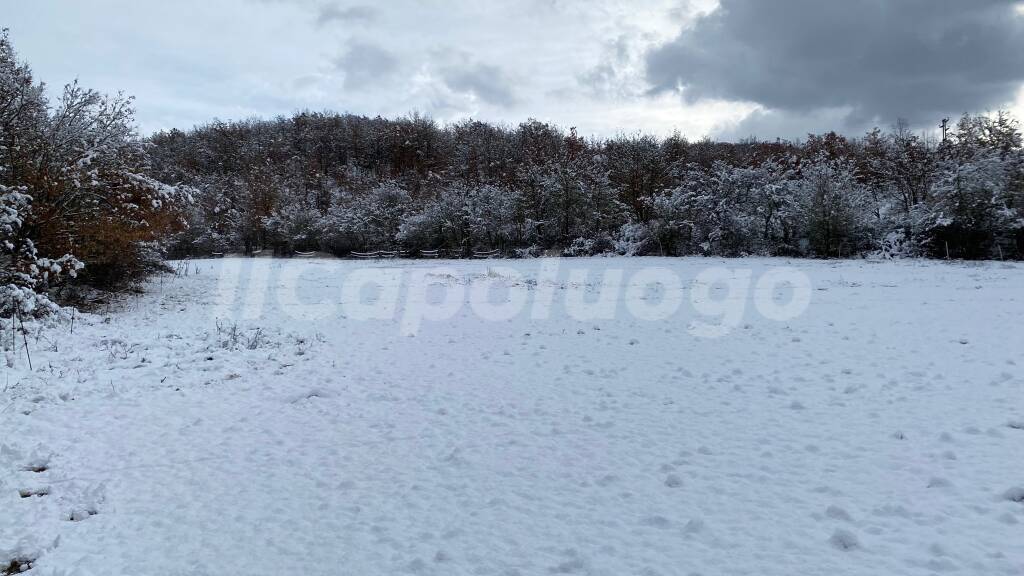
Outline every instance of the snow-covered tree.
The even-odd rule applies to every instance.
[[[66,86],[52,106],[45,98],[43,85],[34,83],[28,66],[19,63],[5,31],[0,36],[0,191],[3,195],[4,226],[3,273],[9,295],[26,294],[26,290],[42,290],[82,269],[89,282],[110,284],[139,277],[160,266],[154,246],[180,224],[180,208],[189,201],[189,190],[163,184],[151,176],[147,145],[135,136],[131,98],[108,97],[74,84]],[[10,300],[4,310],[16,310],[19,305]]]
[[[919,206],[915,214],[919,244],[932,256],[976,258],[995,256],[998,250],[997,241],[1003,235],[1014,236],[1020,225],[1021,215],[1018,197],[1020,168],[1020,134],[1015,124],[1002,114],[995,118],[965,115],[961,118],[955,131],[940,148],[938,176],[928,202]]]
[[[45,292],[47,288],[67,277],[75,277],[83,265],[73,256],[67,255],[54,259],[40,257],[34,243],[25,233],[24,224],[30,217],[32,198],[22,190],[0,185],[0,317],[45,315],[58,309]]]
[[[838,256],[854,254],[871,246],[870,194],[858,180],[855,167],[847,160],[829,158],[823,155],[801,167],[801,175],[794,185],[802,217],[803,229],[811,251],[818,256]]]
[[[641,135],[596,141],[533,119],[512,128],[470,120],[442,127],[417,115],[393,120],[329,113],[301,113],[289,118],[213,123],[186,133],[172,132],[154,135],[156,165],[153,176],[198,187],[201,210],[189,216],[195,226],[214,229],[209,233],[189,233],[189,247],[214,246],[223,241],[239,250],[279,238],[286,242],[316,243],[337,253],[402,245],[410,250],[444,247],[458,251],[493,245],[535,253],[555,247],[585,254],[617,247],[628,253],[741,255],[745,253],[830,256],[874,249],[882,240],[897,235],[903,245],[926,240],[924,216],[943,203],[932,189],[949,174],[950,160],[977,148],[997,150],[1005,163],[1020,157],[1020,140],[1008,116],[971,117],[941,146],[899,124],[892,130],[876,130],[859,139],[832,133],[809,136],[805,142],[717,142],[707,138],[692,143],[676,135],[663,140]],[[1019,225],[1023,176],[1018,163],[994,192],[992,244],[1012,258],[1024,254],[1024,233]],[[405,196],[382,202],[382,187],[404,190]]]
[[[41,257],[31,236],[33,198],[27,187],[20,184],[26,180],[28,153],[40,147],[48,119],[42,86],[34,84],[28,67],[19,63],[4,30],[0,35],[0,316],[7,317],[45,314],[57,310],[56,306],[46,294],[45,290],[65,277],[74,277],[83,265],[71,255],[52,258]]]

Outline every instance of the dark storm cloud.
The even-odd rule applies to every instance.
[[[770,109],[790,113],[842,108],[851,110],[845,119],[849,125],[901,117],[916,122],[933,120],[941,114],[982,111],[1010,102],[1024,77],[1024,19],[1017,10],[1017,2],[1006,0],[721,0],[720,7],[681,32],[674,40],[649,52],[646,59],[646,77],[657,92],[682,87],[684,96],[689,102],[704,98],[756,102]]]
[[[334,61],[336,68],[344,72],[344,88],[349,89],[358,89],[370,86],[376,85],[393,77],[399,68],[399,59],[388,50],[372,44],[361,42],[355,42],[350,45],[345,53]]]
[[[482,101],[497,106],[512,107],[517,101],[512,83],[506,74],[498,66],[476,63],[447,66],[441,70],[441,76],[445,84],[453,91],[473,94]]]

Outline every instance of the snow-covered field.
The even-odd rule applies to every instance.
[[[390,262],[219,260],[193,262],[188,275],[155,279],[145,294],[75,320],[17,336],[0,384],[0,571],[22,565],[38,575],[131,575],[626,574],[1024,574],[1024,269],[1022,264],[613,258],[556,261]],[[789,277],[809,279],[807,309],[788,319],[766,304],[797,292],[759,281],[786,266]],[[711,286],[693,279],[727,279]]]

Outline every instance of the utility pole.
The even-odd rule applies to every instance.
[[[941,122],[940,127],[942,131],[942,142],[946,142],[947,138],[949,122],[949,118],[943,118]]]

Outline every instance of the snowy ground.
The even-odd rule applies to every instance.
[[[0,571],[19,563],[38,575],[590,574],[1024,574],[1024,265],[900,263],[618,258],[561,261],[553,276],[541,261],[364,263],[327,260],[219,260],[194,263],[188,276],[164,277],[105,313],[84,316],[27,335],[35,371],[29,371],[20,335],[0,385]],[[803,314],[785,321],[766,317],[755,305],[759,277],[789,265],[810,278],[810,302]],[[467,305],[435,310],[453,293],[457,303],[527,299],[523,312],[500,321]],[[621,290],[652,266],[668,270],[683,283]],[[598,275],[608,270],[611,314],[579,311],[579,301],[599,298]],[[394,311],[389,311],[390,287],[345,290],[345,282],[361,274],[389,279],[397,290]],[[724,267],[744,284],[719,285],[702,297],[698,274]],[[730,304],[719,333],[699,329],[715,302]],[[680,306],[668,320],[642,319],[659,302]],[[551,297],[547,318],[533,303]],[[436,282],[421,292],[410,277]],[[594,272],[590,278],[570,277],[570,269]]]

